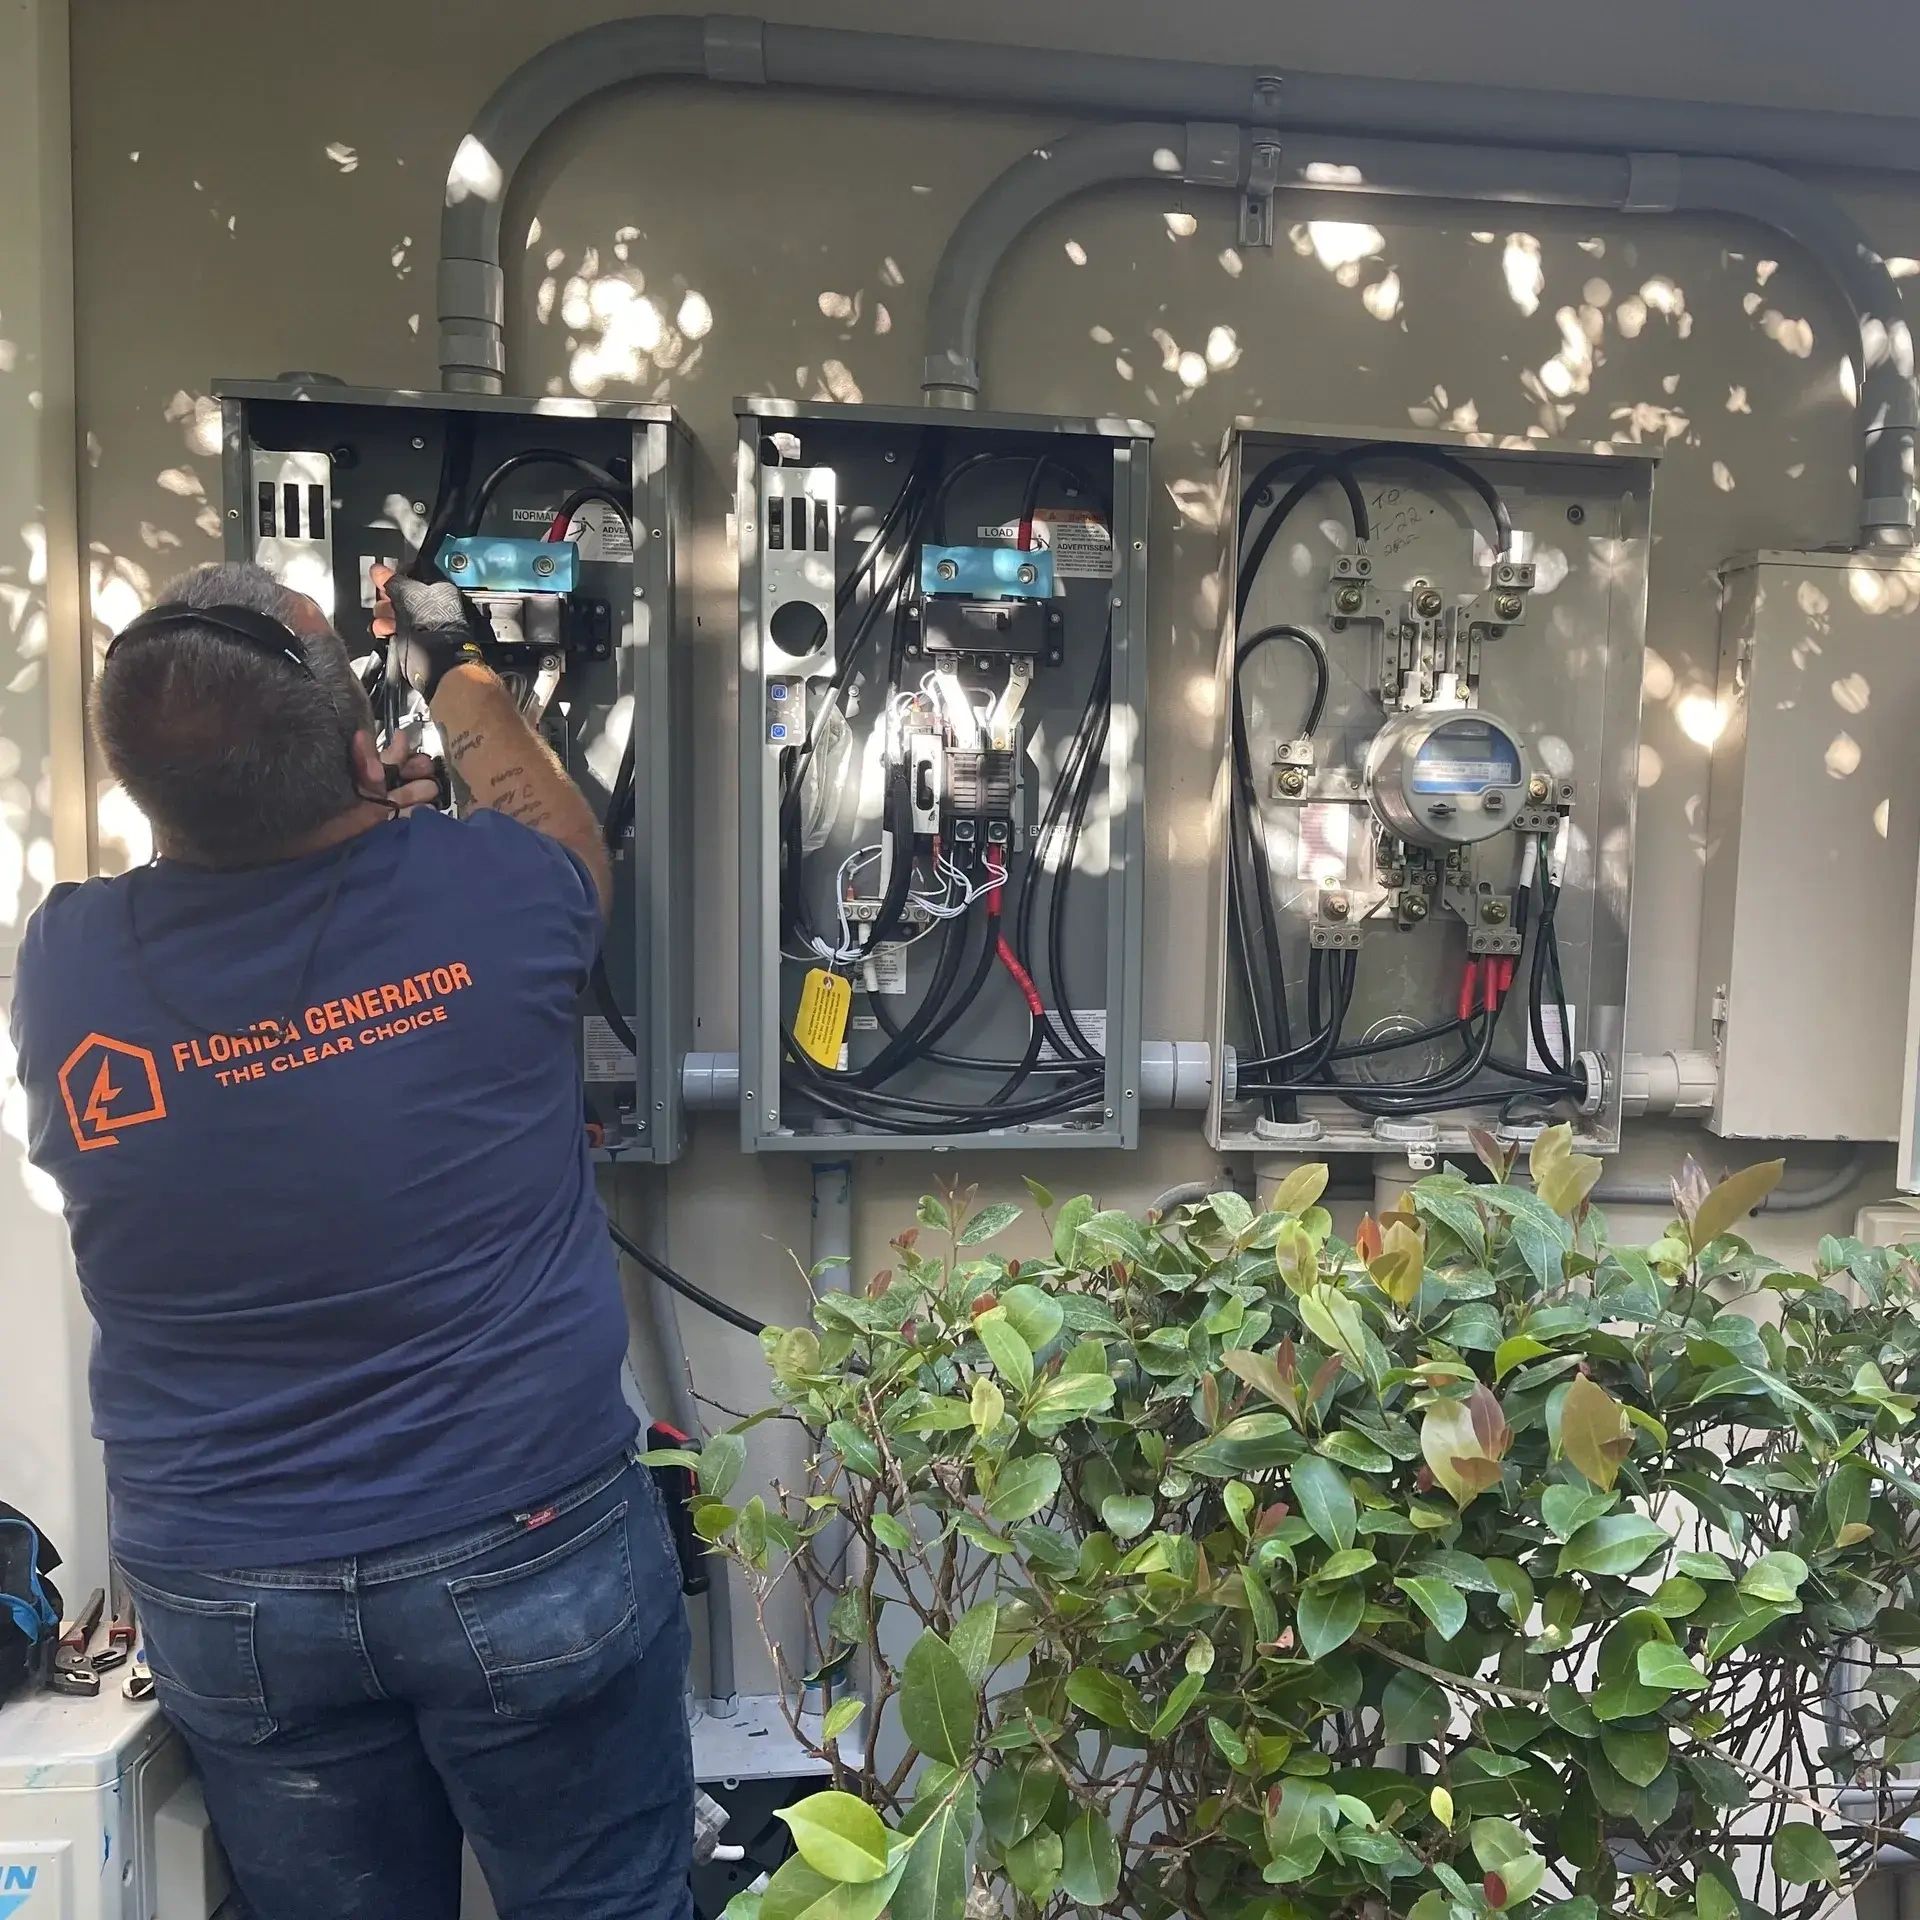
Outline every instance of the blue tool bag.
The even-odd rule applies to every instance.
[[[61,1556],[30,1519],[13,1507],[0,1500],[0,1705],[28,1685],[41,1669],[47,1650],[58,1639],[62,1600],[49,1575],[61,1564]]]

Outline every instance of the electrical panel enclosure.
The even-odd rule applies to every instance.
[[[1920,558],[1900,553],[1766,552],[1737,556],[1722,568],[1720,672],[1708,801],[1700,976],[1700,1032],[1711,1033],[1720,1076],[1709,1126],[1726,1137],[1891,1140],[1901,1136],[1904,1074],[1896,1037],[1907,1031],[1911,944],[1920,843],[1914,743],[1920,736]]]
[[[1141,801],[1137,758],[1142,720],[1147,428],[1131,422],[738,400],[737,526],[740,549],[742,928],[741,1123],[747,1149],[1132,1146],[1140,1101]]]
[[[615,893],[601,962],[581,1003],[580,1038],[589,1132],[608,1157],[659,1163],[675,1158],[685,1134],[680,1072],[691,1034],[687,756],[689,618],[681,580],[691,506],[693,442],[671,408],[349,388],[318,377],[216,385],[223,412],[226,554],[257,562],[326,610],[381,708],[386,643],[373,634],[372,565],[404,562],[426,536],[446,479],[462,487],[459,517],[437,541],[440,571],[466,591],[495,638],[489,654],[602,818],[613,859]]]
[[[1212,973],[1215,1074],[1207,1137],[1219,1149],[1406,1152],[1416,1161],[1468,1147],[1475,1129],[1518,1140],[1565,1119],[1588,1148],[1617,1146],[1653,458],[1636,448],[1589,448],[1542,440],[1479,445],[1436,433],[1377,435],[1241,421],[1229,435],[1222,466],[1227,617],[1217,673],[1225,739],[1217,809],[1222,871]]]

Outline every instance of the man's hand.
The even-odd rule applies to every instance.
[[[404,730],[395,734],[381,751],[381,762],[392,771],[388,776],[390,786],[385,798],[388,805],[401,813],[417,806],[438,806],[442,797],[436,766],[432,757],[420,751]]]
[[[401,672],[412,687],[431,702],[442,678],[457,665],[480,662],[484,658],[467,604],[457,587],[446,581],[414,581],[381,564],[369,570],[376,597],[374,631],[391,636]]]

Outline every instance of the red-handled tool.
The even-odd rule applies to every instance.
[[[92,1696],[99,1692],[99,1677],[87,1657],[87,1649],[105,1607],[105,1589],[93,1590],[80,1612],[64,1623],[46,1680],[50,1690],[71,1695]]]

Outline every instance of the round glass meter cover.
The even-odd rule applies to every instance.
[[[1523,783],[1520,746],[1502,729],[1477,716],[1467,715],[1445,721],[1431,732],[1418,749],[1406,783],[1411,793],[1481,795],[1495,788],[1517,788]]]

